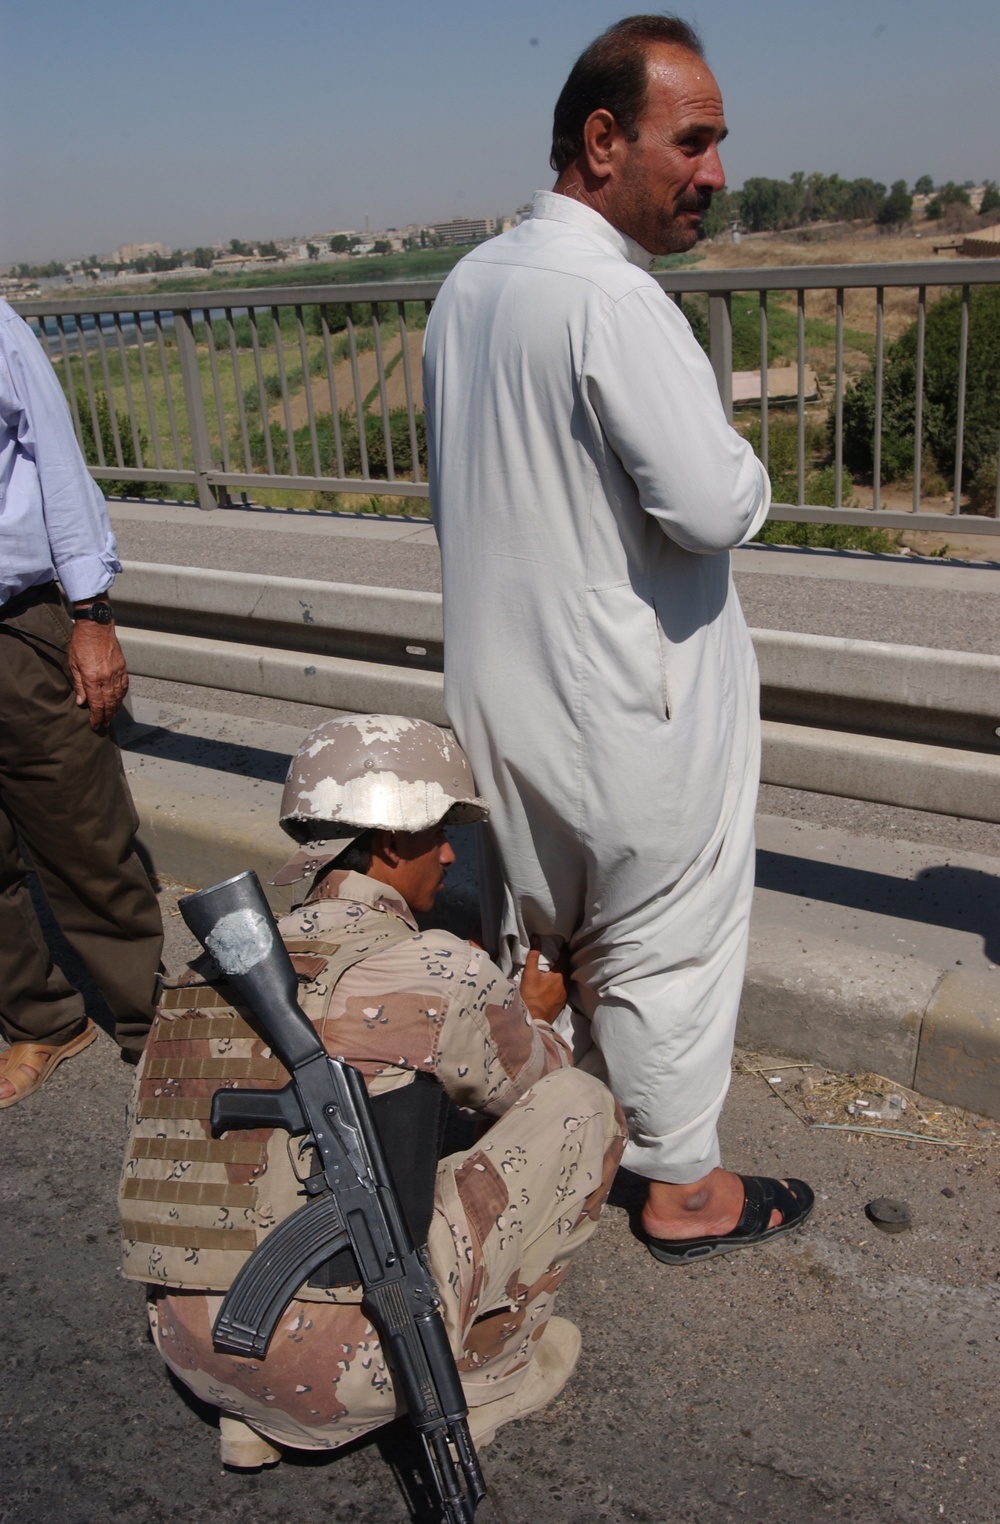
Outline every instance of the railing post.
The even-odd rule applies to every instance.
[[[732,384],[732,333],[731,292],[709,294],[709,324],[710,358],[716,378],[720,396],[727,417],[732,423],[733,415]]]
[[[183,391],[190,432],[194,467],[198,478],[197,484],[199,507],[203,510],[213,510],[219,506],[208,480],[209,472],[213,469],[206,414],[193,329],[193,316],[191,312],[174,310],[174,329],[177,341]]]

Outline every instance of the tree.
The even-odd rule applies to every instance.
[[[827,176],[814,172],[807,179],[803,188],[803,196],[801,217],[804,222],[837,220],[842,214],[842,206],[846,184],[838,174]]]
[[[1000,189],[994,181],[987,179],[984,183],[984,192],[980,207],[980,215],[987,215],[1000,210]]]
[[[700,236],[712,238],[728,231],[734,223],[739,220],[739,200],[725,187],[713,195],[710,205],[701,225]]]
[[[918,178],[914,184],[913,189],[913,193],[917,195],[932,195],[934,191],[934,183],[932,177],[925,174]]]
[[[20,279],[34,279],[61,276],[67,274],[66,266],[59,262],[53,261],[40,267],[24,263],[17,265],[15,272]]]
[[[308,242],[306,246],[307,256],[310,261],[318,261],[320,251],[318,245],[311,242]]]
[[[970,292],[963,457],[963,485],[968,486],[977,473],[997,457],[996,419],[1000,411],[1000,286],[974,287]],[[960,291],[943,297],[930,308],[926,318],[924,364],[923,444],[944,476],[954,473],[957,428],[958,380],[962,299]],[[915,321],[887,351],[884,376],[881,475],[885,482],[913,471],[916,374],[917,325]],[[844,463],[851,471],[872,471],[875,412],[875,373],[871,369],[854,382],[844,397]]]
[[[230,240],[229,247],[232,254],[244,256],[250,256],[254,253],[252,246],[243,242],[238,239],[234,238]]]
[[[964,187],[949,181],[939,189],[931,201],[927,204],[926,211],[927,217],[933,220],[938,220],[947,214],[948,210],[960,205],[970,206],[971,202],[968,190]]]
[[[890,192],[877,216],[876,220],[880,226],[898,226],[909,220],[912,212],[912,197],[907,190],[905,180],[900,180],[893,183]]]
[[[385,255],[392,252],[392,244],[387,240],[376,240],[373,245],[373,252],[378,255]]]
[[[214,253],[211,249],[200,246],[193,250],[190,257],[190,261],[193,266],[200,268],[208,269],[212,266],[214,259]]]
[[[847,183],[842,210],[842,216],[849,220],[875,220],[886,201],[886,187],[882,184],[866,178],[861,178]]]
[[[350,240],[346,234],[337,234],[330,238],[329,243],[329,248],[330,252],[337,254],[347,253],[350,246]]]
[[[800,201],[792,183],[761,177],[753,177],[745,182],[740,195],[740,215],[745,227],[751,232],[776,230],[794,225],[798,219]]]

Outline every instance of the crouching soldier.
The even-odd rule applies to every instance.
[[[608,1090],[573,1067],[549,1025],[567,997],[562,973],[540,970],[534,953],[516,989],[481,950],[441,930],[420,932],[414,915],[429,912],[454,854],[443,827],[482,820],[487,813],[460,747],[435,725],[393,716],[367,715],[330,721],[307,736],[289,767],[280,822],[301,848],[273,881],[309,885],[304,900],[279,926],[299,978],[299,999],[329,1053],[358,1068],[365,1079],[411,1224],[426,1239],[477,1445],[488,1444],[499,1425],[538,1410],[561,1391],[577,1360],[581,1337],[571,1322],[550,1316],[566,1267],[594,1231],[622,1151],[625,1123]],[[280,1460],[279,1446],[331,1450],[396,1417],[398,1406],[377,1336],[362,1310],[349,1253],[332,1259],[288,1304],[263,1360],[225,1354],[213,1348],[212,1329],[225,1291],[256,1245],[303,1201],[298,1140],[267,1129],[210,1136],[212,1094],[221,1086],[279,1088],[289,1076],[243,1020],[214,965],[204,955],[168,986],[137,1073],[120,1199],[126,1277],[150,1283],[150,1319],[156,1346],[171,1369],[200,1399],[219,1407],[222,1462],[241,1467]],[[437,1159],[441,1091],[457,1105],[480,1115],[487,1127],[472,1149]]]

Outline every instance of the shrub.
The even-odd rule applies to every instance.
[[[896,553],[899,536],[891,537],[882,530],[853,525],[804,523],[769,519],[755,538],[757,542],[819,548],[854,549],[880,553]],[[778,502],[795,502],[798,494],[797,475],[797,425],[789,419],[773,418],[769,421],[768,444],[768,466],[773,498]],[[826,432],[823,426],[807,420],[805,444],[806,454],[805,500],[806,505],[831,506],[835,496],[835,468],[831,463],[815,464],[815,455],[825,447]],[[755,418],[742,431],[759,454],[761,440],[761,423]],[[853,483],[845,471],[843,485],[848,491]]]
[[[405,408],[389,411],[389,429],[395,474],[399,477],[411,477],[413,468],[408,416]],[[388,479],[384,434],[381,415],[365,414],[365,436],[368,458],[369,476],[374,479]],[[362,464],[357,423],[354,415],[345,411],[339,414],[345,476],[360,476]],[[322,474],[332,476],[338,475],[332,415],[325,413],[316,417],[317,442]],[[286,432],[280,423],[271,423],[270,431],[275,473],[287,473],[290,464]],[[307,424],[293,432],[299,471],[311,471],[311,443],[309,429]],[[260,470],[266,469],[265,438],[261,427],[250,431],[249,440],[253,465]],[[426,471],[426,432],[423,414],[416,414],[418,459]]]
[[[797,424],[790,419],[772,416],[769,421],[768,440],[768,471],[771,481],[773,498],[778,502],[796,502],[798,497],[797,444]],[[817,465],[814,458],[818,452],[826,453],[826,432],[822,425],[809,421],[806,426],[805,449],[806,456],[805,491],[804,502],[809,505],[831,506],[835,495],[834,467],[826,462]],[[741,430],[758,455],[761,447],[761,424],[759,419],[754,419]],[[850,477],[845,473],[844,485],[848,490],[852,485]]]
[[[998,464],[995,458],[984,461],[979,467],[970,485],[970,507],[974,513],[991,517],[996,512]]]
[[[1000,287],[973,287],[970,300],[962,485],[969,485],[983,463],[995,456],[997,447],[997,419],[1000,414]],[[957,419],[961,297],[957,292],[942,298],[929,309],[926,320],[923,425],[923,442],[940,472],[947,477],[954,474]],[[881,478],[885,482],[913,472],[914,451],[917,322],[887,349],[884,373]],[[869,474],[874,467],[875,377],[873,369],[863,374],[848,389],[844,398],[844,461],[850,470]],[[828,420],[832,438],[833,409]]]
[[[1000,209],[1000,189],[995,182],[988,180],[984,182],[984,192],[979,210],[981,217],[996,212]]]
[[[970,206],[969,194],[965,187],[957,185],[950,181],[943,186],[939,188],[933,198],[926,206],[926,217],[931,220],[939,220],[946,215],[949,208],[953,209],[957,206]]]
[[[80,387],[77,391],[77,411],[79,416],[84,457],[88,465],[100,465],[92,416],[86,390]],[[112,466],[117,462],[110,407],[106,393],[96,393],[95,404],[101,445],[106,465]],[[123,466],[132,469],[139,467],[128,412],[115,412]],[[112,496],[128,495],[142,497],[156,489],[151,482],[113,479],[103,479],[98,484],[105,495]],[[145,432],[138,430],[140,451],[145,453],[149,442]]]
[[[755,538],[755,542],[815,548],[862,550],[871,553],[898,554],[900,535],[891,536],[883,530],[843,524],[823,524],[792,522],[769,519]]]

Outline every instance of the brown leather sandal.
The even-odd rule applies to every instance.
[[[88,1019],[87,1025],[78,1036],[61,1045],[27,1042],[13,1043],[0,1056],[0,1080],[6,1080],[13,1088],[13,1095],[0,1097],[0,1109],[14,1105],[39,1088],[51,1075],[60,1063],[84,1050],[97,1038],[98,1030],[94,1023]]]

